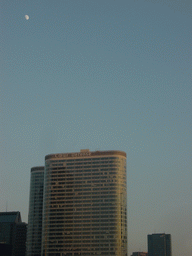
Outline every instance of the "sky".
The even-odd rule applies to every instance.
[[[1,2],[0,21],[1,51],[0,56],[1,74],[0,97],[1,114],[0,121],[1,156],[0,161],[0,211],[20,211],[23,221],[28,222],[28,212],[30,177],[31,167],[44,165],[44,155],[55,153],[78,152],[82,149],[99,150],[121,150],[127,153],[128,232],[128,256],[134,251],[147,251],[147,234],[164,232],[172,235],[172,250],[174,256],[192,256],[192,173],[191,169],[192,163],[192,81],[191,73],[192,63],[192,0],[71,0],[13,1],[7,0]],[[25,20],[25,15],[29,15],[29,19]]]

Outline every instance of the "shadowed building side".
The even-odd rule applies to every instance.
[[[148,253],[146,252],[133,252],[131,256],[148,256]]]
[[[19,211],[14,211],[16,212],[1,212],[0,215],[0,255],[5,256],[25,256],[26,246],[26,238],[27,224],[22,222],[21,221],[21,216]]]
[[[154,234],[148,235],[148,256],[170,256],[172,255],[171,248],[171,236],[170,234],[160,233],[156,233],[158,234]]]
[[[26,254],[26,242],[27,228],[27,224],[23,222],[21,223],[16,224],[14,232],[14,237],[13,248],[13,252],[12,256],[25,256]]]
[[[27,239],[27,256],[40,256],[41,254],[41,248],[42,226],[42,220],[43,198],[44,176],[44,168],[45,167],[41,166],[39,167],[35,167],[31,168],[31,176],[30,187],[29,208],[28,222]]]

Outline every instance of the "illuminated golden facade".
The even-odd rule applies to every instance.
[[[127,200],[126,183],[126,153],[121,151],[101,151],[91,152],[88,150],[82,150],[77,153],[57,154],[47,155],[45,158],[45,166],[43,220],[42,251],[42,255],[49,256],[90,256],[97,255],[106,256],[127,256],[127,209],[126,204]]]

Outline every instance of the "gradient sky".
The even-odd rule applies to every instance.
[[[0,170],[0,211],[21,211],[22,220],[28,222],[28,211],[30,176],[30,167],[44,165],[44,155],[52,153],[77,152],[81,149],[100,150],[124,150],[127,154],[128,218],[129,255],[134,251],[147,251],[147,235],[156,232],[163,232],[172,234],[173,256],[192,256],[192,149],[192,79],[191,75],[192,61],[192,0],[69,0],[13,1],[7,0],[1,2],[1,87],[1,131],[0,135],[2,145]],[[27,13],[29,20],[24,19]]]

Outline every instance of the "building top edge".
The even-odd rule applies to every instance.
[[[83,151],[71,153],[64,153],[50,154],[45,156],[45,160],[51,159],[64,158],[85,157],[101,156],[112,155],[116,155],[126,157],[126,153],[123,151],[113,150],[109,150],[111,151]]]
[[[36,171],[43,171],[44,170],[44,166],[35,166],[37,167],[32,167],[31,170],[31,172]]]
[[[163,233],[151,233],[153,234],[148,234],[148,236],[152,236],[156,235],[160,236],[158,235],[169,235],[171,234]]]
[[[0,215],[16,215],[21,213],[18,211],[10,211],[8,212],[0,212]]]

